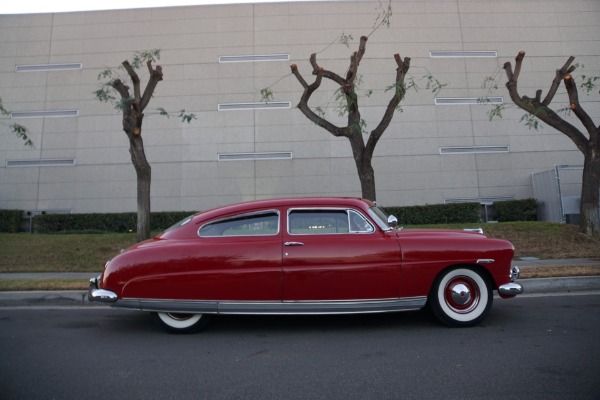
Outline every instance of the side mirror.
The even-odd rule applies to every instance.
[[[398,225],[398,220],[394,215],[390,215],[388,218],[388,226],[393,229],[396,229]]]

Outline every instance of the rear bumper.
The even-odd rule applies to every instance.
[[[90,283],[88,293],[88,297],[89,301],[93,302],[110,303],[115,303],[118,299],[116,294],[114,292],[107,290],[98,288],[98,282],[100,278],[100,274],[98,277],[92,278],[90,279]]]

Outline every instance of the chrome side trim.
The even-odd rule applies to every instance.
[[[514,296],[519,295],[523,293],[523,286],[520,284],[515,282],[511,282],[511,283],[504,284],[499,287],[498,290],[499,293],[506,296]]]
[[[427,298],[423,296],[403,299],[370,300],[362,301],[313,301],[291,302],[258,303],[248,302],[220,302],[218,314],[307,314],[311,315],[328,314],[378,313],[400,311],[417,310],[425,306]]]
[[[140,299],[125,298],[111,305],[114,307],[133,309],[145,311],[220,314],[252,314],[275,315],[291,315],[295,314],[314,315],[333,314],[378,313],[419,310],[425,306],[427,300],[426,296],[405,298],[376,300],[326,301],[286,301],[282,302],[274,301],[257,302],[251,301],[206,301],[184,300]]]
[[[479,259],[475,262],[478,264],[490,264],[495,262],[495,260],[493,259]]]

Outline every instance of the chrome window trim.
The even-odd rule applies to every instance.
[[[198,237],[207,239],[212,238],[223,238],[246,237],[265,237],[276,236],[280,234],[281,230],[281,221],[280,214],[279,210],[275,209],[271,209],[267,210],[263,210],[240,214],[237,214],[232,216],[209,221],[205,223],[198,228],[197,233]],[[203,236],[199,234],[202,228],[210,224],[218,223],[236,219],[255,216],[256,215],[267,214],[270,213],[275,213],[277,217],[277,232],[273,234],[242,235],[213,236]]]
[[[348,212],[349,228],[349,233],[356,234],[369,234],[374,232],[375,228],[368,218],[366,218],[363,214],[359,212],[354,209],[348,209],[347,212]],[[366,223],[370,226],[371,230],[365,231],[355,231],[351,230],[352,224],[350,220],[350,213],[354,213],[361,217]]]
[[[384,221],[380,219],[380,218],[374,210],[373,212],[373,208],[378,208],[383,214],[387,215],[381,208],[380,206],[376,204],[368,209],[368,213],[380,228],[381,230],[385,232],[393,230],[392,228],[388,226],[387,221]]]
[[[343,207],[300,207],[298,208],[289,208],[287,212],[287,220],[286,233],[291,236],[307,236],[340,235],[353,235],[362,234],[360,235],[374,234],[376,230],[372,223],[369,219],[365,217],[363,213],[353,208]],[[291,212],[296,211],[319,211],[317,210],[328,211],[345,211],[348,219],[348,226],[349,232],[337,233],[290,233],[290,216]],[[349,212],[354,211],[367,221],[373,230],[369,232],[357,231],[351,231],[350,228]]]

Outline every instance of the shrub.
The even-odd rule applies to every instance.
[[[522,200],[514,200],[493,202],[493,204],[497,217],[498,221],[502,222],[517,221],[537,221],[537,203],[535,199],[524,199]]]
[[[34,232],[38,233],[105,232],[132,232],[136,230],[137,213],[117,213],[109,214],[91,213],[89,214],[47,214],[34,217]],[[195,212],[156,212],[151,214],[151,230],[156,231],[161,231],[169,227],[184,218]]]
[[[385,210],[388,214],[394,214],[398,219],[399,224],[406,225],[442,224],[447,223],[471,223],[480,221],[480,203],[451,203],[449,204],[441,204],[418,206],[394,207],[386,207]]]
[[[20,231],[20,227],[22,220],[22,210],[0,210],[0,232],[7,233],[16,233]]]

